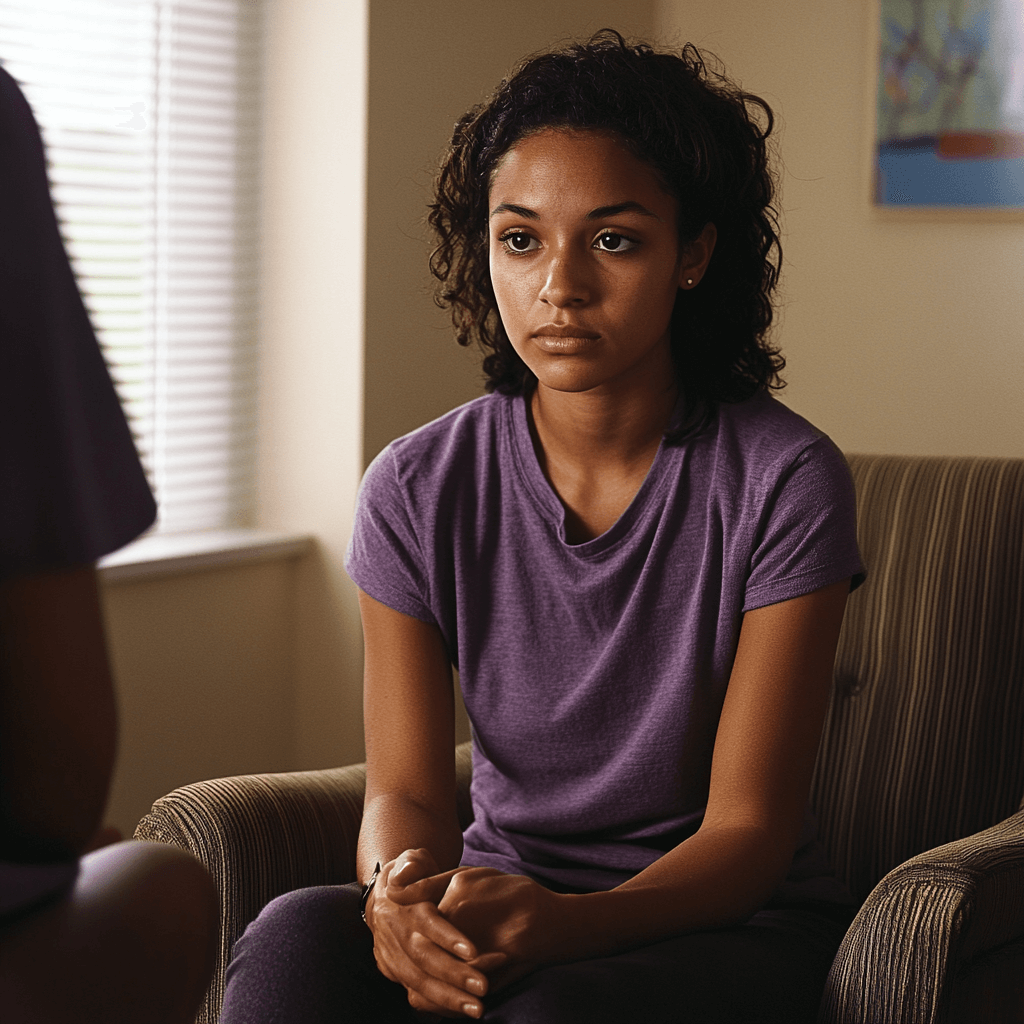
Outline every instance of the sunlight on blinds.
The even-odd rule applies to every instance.
[[[68,252],[159,501],[161,533],[251,524],[255,433],[258,86],[258,5],[244,0],[0,0],[0,61],[22,85],[40,123],[47,148],[52,189]]]

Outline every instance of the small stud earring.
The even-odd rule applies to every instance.
[[[691,277],[687,277],[686,282],[687,286],[693,286],[694,282],[693,278]]]

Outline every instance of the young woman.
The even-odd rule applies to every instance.
[[[462,343],[481,344],[489,394],[390,444],[365,474],[347,569],[359,587],[366,648],[365,700],[368,782],[359,850],[363,923],[357,886],[304,890],[273,902],[240,942],[229,978],[224,1020],[414,1020],[423,1013],[511,1022],[812,1021],[827,971],[850,914],[849,899],[815,846],[806,804],[846,594],[861,577],[851,482],[841,454],[824,435],[769,396],[784,362],[767,339],[780,257],[766,147],[772,117],[767,105],[708,70],[696,49],[663,54],[605,31],[589,42],[527,60],[487,103],[460,120],[439,177],[430,220],[440,240],[431,264]],[[451,665],[457,666],[474,736],[473,823],[463,836],[456,819]]]

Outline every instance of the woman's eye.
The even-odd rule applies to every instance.
[[[593,246],[604,251],[615,252],[624,252],[635,248],[638,243],[620,234],[612,232],[605,232],[598,236]]]
[[[536,239],[524,232],[513,232],[502,236],[501,240],[508,249],[513,252],[518,253],[526,252],[537,247]]]

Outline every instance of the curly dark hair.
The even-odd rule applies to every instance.
[[[606,28],[587,41],[525,59],[492,96],[459,119],[437,178],[428,220],[439,239],[429,266],[438,283],[434,300],[451,311],[459,344],[478,343],[485,354],[486,391],[508,394],[529,393],[537,379],[516,353],[501,322],[489,274],[487,221],[489,183],[500,159],[517,141],[543,128],[573,128],[609,132],[656,172],[663,186],[677,201],[679,246],[691,244],[709,221],[717,226],[717,244],[699,288],[678,291],[671,322],[671,351],[685,410],[682,422],[665,439],[676,442],[705,429],[718,402],[739,402],[766,388],[780,389],[784,359],[767,338],[773,315],[771,296],[778,282],[781,257],[773,175],[769,166],[767,140],[773,128],[773,114],[765,101],[736,87],[690,43],[680,53],[660,52],[645,43],[629,44],[616,32]]]

